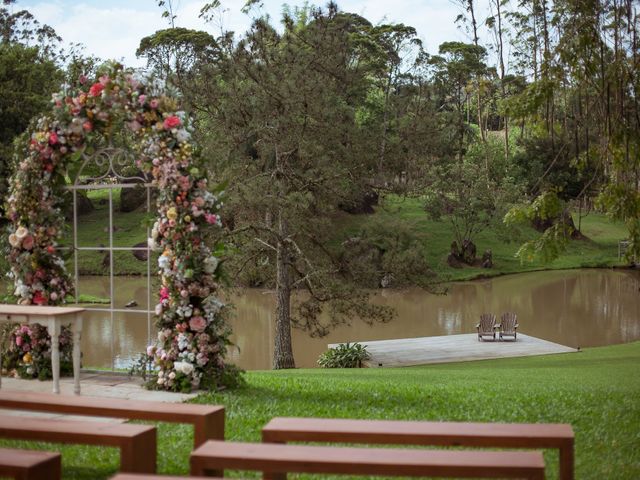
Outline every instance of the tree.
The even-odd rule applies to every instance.
[[[358,108],[362,106],[372,85],[372,73],[377,66],[371,54],[370,23],[359,16],[340,12],[331,4],[325,9],[308,9],[303,17],[284,15],[282,34],[275,30],[265,18],[257,19],[244,37],[237,41],[228,35],[216,39],[218,48],[209,53],[206,61],[195,62],[190,84],[185,86],[198,117],[200,133],[210,155],[212,168],[230,178],[227,210],[233,213],[226,219],[230,241],[238,251],[229,264],[230,271],[274,286],[276,293],[276,323],[274,369],[295,367],[291,342],[292,323],[316,335],[325,335],[333,326],[359,318],[368,321],[388,321],[392,315],[391,309],[370,304],[367,293],[358,288],[351,273],[353,258],[343,254],[346,245],[332,243],[334,215],[353,193],[366,187],[370,169],[366,130],[356,119]]]
[[[15,137],[24,131],[33,117],[48,107],[53,92],[57,90],[64,77],[51,55],[53,47],[60,39],[50,27],[38,23],[28,11],[23,10],[11,14],[7,8],[0,8],[0,110],[2,114],[0,121],[0,197],[5,198],[7,190],[6,181],[10,175],[11,154],[13,150],[12,143]],[[0,217],[5,217],[2,212],[0,207]]]

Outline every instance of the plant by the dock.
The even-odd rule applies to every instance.
[[[318,360],[318,365],[324,368],[358,368],[362,367],[362,362],[367,360],[370,358],[370,354],[366,349],[366,347],[356,342],[352,344],[351,343],[339,344],[336,348],[331,348],[327,351],[321,354]]]

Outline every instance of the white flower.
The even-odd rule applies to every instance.
[[[16,283],[16,288],[14,294],[18,297],[26,298],[29,294],[29,287],[24,284],[20,279]]]
[[[204,269],[205,273],[209,274],[213,274],[217,268],[219,261],[215,256],[209,256],[204,262]]]
[[[158,264],[161,269],[166,270],[170,268],[170,265],[171,261],[169,256],[163,254],[163,255],[160,256],[158,260]]]
[[[183,128],[184,129],[180,129],[175,133],[176,139],[180,142],[184,142],[188,141],[191,135],[190,134],[187,130]]]
[[[160,303],[155,306],[155,314],[158,316],[160,316],[162,313],[163,306]],[[160,336],[160,333],[159,334]]]
[[[9,242],[12,247],[16,248],[21,244],[21,240],[19,239],[15,233],[13,233],[9,235]]]
[[[175,370],[184,373],[185,375],[189,375],[193,372],[194,368],[194,367],[191,363],[187,362],[175,362],[174,365]]]
[[[15,234],[17,238],[21,241],[23,239],[27,236],[29,232],[28,231],[25,227],[21,226],[16,230]]]

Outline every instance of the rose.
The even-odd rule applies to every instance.
[[[22,346],[23,342],[23,337],[21,336],[17,336],[15,340],[15,342],[18,347]]]
[[[175,128],[176,128],[181,125],[181,121],[179,117],[173,115],[166,118],[163,123],[164,128],[168,130]]]
[[[24,239],[22,243],[23,248],[27,250],[31,250],[33,248],[34,244],[34,237],[31,235],[27,235]]]
[[[201,316],[194,316],[196,317],[192,317],[189,321],[189,326],[193,331],[198,332],[202,332],[206,329],[207,324],[206,320]]]
[[[174,207],[170,207],[166,213],[167,218],[170,220],[176,220],[177,218],[177,211]]]
[[[214,214],[208,214],[210,213],[206,214],[205,213],[205,218],[208,224],[217,224],[218,222],[218,216]]]
[[[16,230],[15,234],[17,238],[21,241],[27,236],[29,232],[25,227],[21,226]]]
[[[11,246],[15,248],[19,247],[21,241],[20,240],[15,233],[13,233],[9,235],[9,242]]]
[[[54,145],[58,143],[59,139],[57,134],[55,133],[57,132],[50,132],[48,141],[50,145]]]
[[[152,99],[149,103],[151,108],[153,109],[157,109],[159,105],[159,101],[156,99]]]
[[[82,124],[82,128],[87,132],[91,132],[93,128],[93,127],[92,123],[88,120]]]
[[[89,95],[92,97],[96,97],[100,95],[106,86],[101,82],[97,82],[92,85],[89,91]]]
[[[35,305],[44,305],[47,303],[47,299],[45,295],[40,291],[36,291],[33,296],[32,300]]]
[[[174,365],[175,370],[179,372],[183,373],[186,375],[188,375],[192,373],[194,369],[194,367],[191,363],[187,362],[175,362]]]

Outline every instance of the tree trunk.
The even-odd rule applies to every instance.
[[[283,213],[279,212],[279,239],[277,245],[277,272],[276,295],[277,299],[276,310],[276,326],[274,352],[273,369],[282,369],[295,368],[294,358],[292,349],[291,332],[290,305],[291,290],[289,266],[289,250],[288,245],[285,240],[288,233],[288,227],[286,219],[281,218]]]

